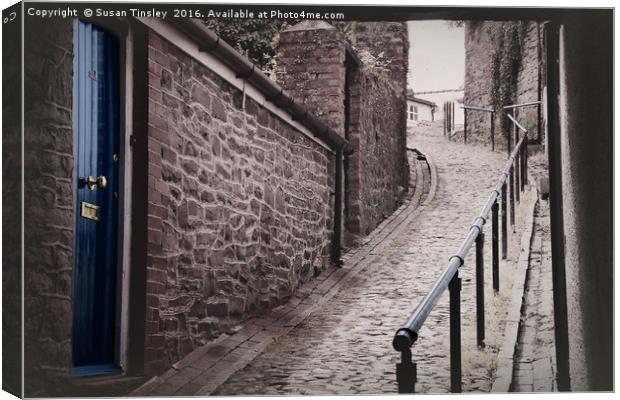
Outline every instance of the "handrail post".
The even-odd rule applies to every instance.
[[[528,182],[527,173],[527,169],[528,147],[528,137],[526,133],[524,142],[522,146],[522,190],[525,190],[525,186]]]
[[[446,136],[447,120],[447,104],[448,103],[444,102],[443,109],[444,116],[443,127],[443,134],[444,138]]]
[[[541,106],[542,108],[542,102],[537,105],[537,142],[538,144],[542,144],[541,130],[542,120],[542,111]],[[539,100],[540,102],[540,97]]]
[[[455,122],[455,101],[451,102],[452,106],[451,115],[451,124],[453,132],[456,133]]]
[[[464,144],[467,144],[467,109],[464,109]]]
[[[520,184],[519,188],[522,192],[524,189],[524,149],[526,149],[526,143],[527,137],[525,136],[524,142],[521,147],[519,151],[521,163],[520,164],[520,168],[519,172],[520,178]]]
[[[492,151],[494,151],[495,147],[495,113],[493,112],[491,112],[491,137]]]
[[[507,259],[507,184],[505,181],[502,186],[501,202],[502,214],[502,259]]]
[[[514,224],[515,226],[515,189],[514,191],[515,185],[515,181],[514,174],[515,176],[514,167],[514,163],[513,163],[510,168],[510,180],[509,184],[510,188],[510,223],[512,227],[513,225],[513,233],[515,229]]]
[[[458,269],[449,284],[450,330],[450,354],[451,376],[451,393],[461,393],[461,351],[460,300],[461,280],[458,275]]]
[[[514,163],[515,169],[515,194],[516,202],[519,203],[520,201],[520,185],[521,187],[520,180],[521,171],[520,158],[520,148],[516,154]],[[515,147],[519,143],[520,133],[518,128],[515,123],[514,127],[515,133],[514,132],[515,140]],[[515,116],[518,115],[515,111]]]
[[[523,144],[519,147],[518,156],[521,162],[519,163],[517,176],[518,174],[518,184],[517,186],[520,193],[523,189]]]
[[[525,176],[524,180],[526,185],[529,183],[528,178],[528,156],[529,158],[528,150],[528,146],[526,143],[524,151],[525,157],[524,178]]]
[[[396,373],[398,388],[398,393],[415,393],[415,386],[417,375],[416,364],[412,362],[412,354],[410,349],[406,349],[401,352],[401,362],[396,365]]]
[[[448,103],[447,102],[446,107],[447,116],[446,119],[447,123],[446,128],[447,135],[449,138],[451,133],[450,118],[450,104]]]
[[[484,245],[485,235],[482,229],[476,239],[476,295],[477,309],[476,307],[477,315],[477,343],[478,347],[484,347],[485,331],[485,321],[484,298]]]
[[[499,291],[499,247],[498,238],[499,234],[498,223],[499,225],[498,216],[498,211],[499,205],[496,199],[492,207],[492,268],[493,288],[496,292]]]
[[[512,134],[511,127],[508,128],[507,147],[507,153],[509,157],[510,157],[512,150]],[[504,118],[508,118],[506,115]]]

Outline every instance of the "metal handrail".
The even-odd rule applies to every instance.
[[[397,331],[393,341],[394,348],[398,351],[402,351],[412,346],[417,339],[419,329],[421,328],[428,315],[440,297],[448,286],[449,282],[464,262],[465,257],[479,234],[493,205],[499,196],[502,187],[509,176],[510,170],[518,152],[525,141],[526,135],[520,139],[520,140],[505,165],[498,183],[485,204],[480,214],[470,228],[468,234],[456,254],[451,257],[448,267],[437,281],[433,287],[414,311],[404,325]]]
[[[468,105],[464,105],[459,108],[464,109],[464,126],[463,133],[464,143],[467,144],[467,133],[468,135],[467,126],[467,121],[468,111],[478,111],[491,113],[491,138],[492,150],[495,150],[495,118],[494,119],[495,114],[495,110],[491,108],[487,108],[483,107]]]
[[[461,280],[457,274],[472,246],[476,243],[476,288],[477,340],[478,346],[483,347],[485,334],[484,317],[484,236],[483,227],[487,221],[488,214],[492,213],[493,264],[493,289],[499,292],[499,218],[498,214],[499,206],[498,200],[501,195],[502,215],[502,259],[507,257],[507,189],[510,185],[511,223],[514,227],[514,207],[515,201],[514,192],[524,191],[527,172],[527,130],[514,118],[509,119],[525,133],[518,141],[505,164],[497,184],[486,201],[480,213],[475,219],[457,253],[449,258],[448,266],[407,320],[403,326],[396,331],[392,344],[395,350],[401,352],[401,362],[396,365],[396,373],[399,393],[411,393],[415,392],[416,365],[412,360],[411,346],[417,341],[419,332],[428,316],[446,289],[450,290],[450,353],[451,375],[451,392],[461,392],[461,359],[460,300]],[[521,175],[521,185],[518,180],[515,187],[514,166],[518,164],[517,175]]]
[[[464,105],[459,107],[462,109],[472,110],[479,111],[490,112],[494,112],[494,110],[490,108],[487,108],[475,106]]]
[[[518,117],[518,112],[521,108],[531,106],[536,106],[537,110],[537,122],[536,124],[537,134],[535,135],[534,142],[540,144],[542,140],[542,132],[541,128],[542,124],[542,103],[543,105],[542,100],[532,101],[516,104],[507,105],[502,107],[509,117],[512,110],[512,115],[516,120]],[[510,142],[510,133],[508,131],[508,138]]]
[[[533,102],[529,102],[517,104],[508,105],[503,107],[505,109],[511,109],[529,106],[537,105],[541,105],[542,103],[542,101],[531,101]]]
[[[507,113],[507,117],[508,117],[510,121],[512,121],[515,126],[525,133],[527,133],[527,129],[520,124],[512,115],[508,114]]]

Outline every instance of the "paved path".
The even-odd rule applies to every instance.
[[[367,256],[367,267],[346,282],[337,294],[294,328],[266,347],[264,351],[244,368],[234,374],[213,393],[218,395],[373,394],[396,392],[395,370],[398,354],[390,347],[393,334],[423,297],[446,267],[449,257],[456,251],[472,222],[495,184],[505,159],[505,153],[491,153],[488,149],[449,142],[443,138],[440,126],[422,133],[416,133],[410,144],[431,156],[436,166],[439,179],[435,200],[413,219],[393,232]],[[449,351],[447,293],[445,293],[427,320],[412,354],[418,365],[418,392],[447,392],[449,388]],[[492,382],[493,359],[499,340],[490,333],[486,350],[477,350],[475,343],[475,306],[472,251],[461,274],[463,281],[462,299],[463,349],[463,391],[489,391]],[[490,293],[486,302],[492,305],[494,297]]]
[[[550,218],[548,200],[541,200],[537,204],[534,216],[534,234],[532,240],[528,270],[527,288],[525,294],[521,325],[513,373],[513,385],[512,390],[516,392],[549,392],[558,390],[555,380],[555,351],[551,257]],[[532,166],[532,176],[537,177],[545,176],[544,167],[545,159],[542,164],[534,162]]]

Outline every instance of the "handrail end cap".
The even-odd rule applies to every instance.
[[[394,349],[401,352],[409,349],[417,339],[417,334],[405,328],[400,328],[396,333],[393,340],[393,345]]]

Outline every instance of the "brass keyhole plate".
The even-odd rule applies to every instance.
[[[100,207],[94,204],[89,203],[85,202],[81,202],[81,216],[85,218],[97,221],[99,220]]]

